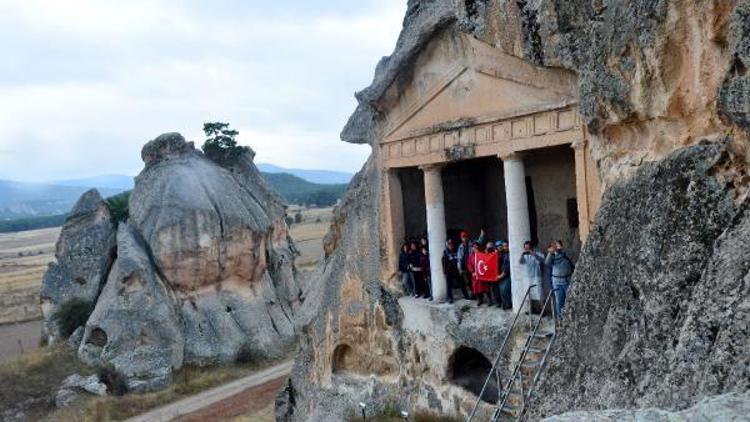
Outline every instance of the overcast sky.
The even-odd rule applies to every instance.
[[[0,2],[0,178],[31,181],[51,180],[105,174],[136,174],[141,170],[140,149],[145,142],[164,132],[177,131],[200,144],[203,121],[228,121],[240,131],[239,142],[255,148],[257,161],[292,167],[358,171],[369,153],[369,147],[345,144],[338,139],[339,133],[356,104],[352,94],[370,83],[377,60],[393,50],[406,7],[406,0],[218,0],[148,1],[130,0],[4,0]]]

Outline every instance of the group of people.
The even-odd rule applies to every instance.
[[[458,246],[452,238],[447,240],[442,256],[442,270],[445,276],[448,302],[453,303],[453,290],[459,288],[466,300],[476,300],[478,306],[485,304],[505,309],[512,309],[512,297],[511,292],[512,280],[509,244],[504,241],[487,241],[485,231],[481,230],[478,237],[472,241],[468,232],[461,232]],[[555,297],[555,307],[556,315],[560,315],[564,306],[570,281],[574,268],[574,263],[564,250],[563,242],[559,240],[547,246],[546,255],[534,249],[532,241],[525,241],[519,263],[524,269],[530,285],[537,285],[540,291],[546,280],[550,281]],[[403,243],[399,259],[398,269],[403,287],[408,294],[418,298],[433,300],[428,238],[423,237],[419,239],[408,239]],[[490,279],[485,278],[480,268],[487,259],[496,260],[497,275]]]

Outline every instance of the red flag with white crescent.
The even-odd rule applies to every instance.
[[[489,253],[475,252],[474,255],[475,263],[474,267],[478,279],[482,281],[491,282],[496,282],[499,274],[499,270],[498,266],[499,260],[496,252]]]

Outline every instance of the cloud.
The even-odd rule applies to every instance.
[[[356,104],[352,93],[369,84],[376,61],[393,49],[406,5],[403,0],[250,2],[228,1],[66,1],[11,0],[0,3],[0,37],[7,66],[0,68],[0,178],[43,180],[107,173],[135,173],[141,166],[139,151],[143,143],[165,131],[179,131],[191,139],[200,140],[202,123],[211,120],[229,121],[240,130],[240,141],[255,148],[259,160],[288,166],[356,171],[363,164],[370,148],[338,142],[338,133]]]

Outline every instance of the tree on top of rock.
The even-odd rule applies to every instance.
[[[213,161],[223,166],[230,166],[234,164],[246,153],[251,151],[250,147],[238,145],[235,138],[239,133],[238,131],[230,128],[229,123],[215,122],[204,123],[203,129],[206,136],[206,140],[202,147],[204,154]]]

